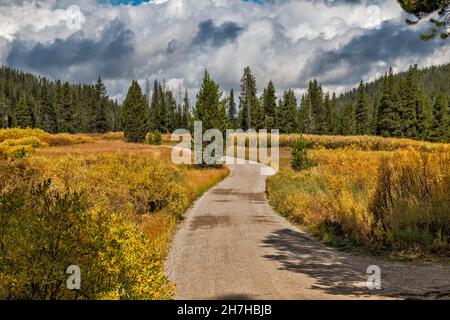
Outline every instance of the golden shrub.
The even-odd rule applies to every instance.
[[[290,219],[306,226],[313,232],[324,239],[343,245],[359,245],[372,250],[410,250],[447,252],[450,247],[450,172],[450,152],[419,151],[412,148],[390,152],[386,151],[363,151],[353,148],[331,150],[323,149],[310,150],[311,157],[319,166],[297,173],[286,166],[275,176],[268,179],[267,190],[271,204]]]

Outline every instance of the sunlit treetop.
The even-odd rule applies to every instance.
[[[450,34],[450,0],[426,0],[422,1],[416,0],[398,0],[401,6],[406,12],[414,15],[417,19],[415,20],[407,19],[407,24],[415,24],[424,18],[433,14],[437,13],[437,17],[430,18],[430,22],[435,25],[429,34],[421,35],[424,40],[434,39],[438,34],[443,39],[447,39]]]

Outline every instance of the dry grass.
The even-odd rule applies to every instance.
[[[0,130],[1,143],[8,148],[27,145],[29,149],[27,156],[20,159],[1,160],[0,165],[27,168],[32,168],[33,181],[51,181],[50,191],[55,194],[79,194],[83,196],[83,204],[88,210],[88,218],[99,223],[96,212],[118,218],[120,222],[119,229],[128,223],[127,230],[138,229],[140,234],[144,235],[155,261],[155,273],[159,279],[155,286],[161,284],[161,288],[168,292],[149,292],[139,289],[143,297],[165,297],[170,293],[161,271],[162,262],[167,252],[174,229],[183,214],[196,198],[216,183],[228,175],[228,170],[224,168],[213,169],[197,168],[193,166],[175,166],[171,161],[172,149],[168,146],[153,146],[141,144],[130,144],[123,141],[120,134],[112,134],[91,136],[81,135],[49,135],[38,130],[22,130],[6,131]],[[13,190],[19,184],[12,179],[1,191]],[[120,294],[112,291],[103,298],[121,298]],[[136,245],[144,245],[142,241],[136,239]],[[141,276],[135,267],[132,272],[137,272],[136,276]],[[25,190],[28,183],[24,183]]]
[[[161,249],[166,249],[176,223],[181,215],[194,200],[215,184],[228,175],[228,169],[224,168],[213,169],[197,168],[193,166],[176,166],[171,164],[171,148],[167,146],[155,146],[140,144],[131,144],[120,140],[116,141],[101,140],[91,144],[76,145],[39,149],[33,154],[32,160],[40,163],[43,168],[47,171],[47,175],[53,177],[55,183],[72,186],[78,190],[89,190],[91,197],[95,202],[132,215],[138,212],[145,213],[147,197],[137,190],[139,200],[136,205],[130,200],[129,189],[137,180],[143,184],[146,179],[154,188],[138,186],[148,190],[155,198],[159,193],[159,199],[165,198],[170,201],[170,194],[166,192],[173,189],[184,196],[174,198],[171,204],[157,212],[139,217],[139,222],[149,239],[156,241]],[[171,181],[163,179],[168,177],[172,177]],[[145,173],[151,172],[149,177]],[[159,179],[164,184],[158,183]]]
[[[435,144],[425,144],[426,148],[418,147],[420,143],[415,141],[409,148],[403,146],[411,141],[397,141],[401,147],[392,151],[361,150],[361,145],[351,147],[326,149],[321,142],[318,148],[309,151],[309,157],[318,165],[310,169],[299,172],[292,171],[289,163],[290,149],[281,150],[281,170],[276,176],[269,178],[267,189],[271,204],[280,212],[293,221],[304,226],[325,241],[345,247],[360,247],[375,253],[392,253],[410,256],[422,256],[430,253],[450,257],[450,172],[450,158],[449,145]],[[366,146],[372,146],[377,150],[381,144],[374,145],[367,141]],[[392,142],[388,139],[387,146]]]

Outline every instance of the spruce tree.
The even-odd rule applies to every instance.
[[[432,136],[433,140],[438,141],[447,141],[450,137],[450,112],[447,98],[445,96],[443,93],[439,93],[436,99],[434,107],[434,123],[433,127]]]
[[[433,108],[431,103],[428,97],[422,93],[419,97],[419,101],[417,111],[417,137],[424,140],[429,140],[432,136],[432,129],[434,121]]]
[[[264,90],[262,98],[262,103],[264,115],[264,123],[265,127],[269,132],[271,129],[275,129],[275,122],[277,105],[276,96],[276,92],[275,87],[271,79],[267,86]]]
[[[41,93],[41,98],[40,123],[40,127],[45,131],[51,133],[58,133],[56,114],[48,95],[47,89],[48,88],[44,87]]]
[[[228,105],[227,112],[228,110],[228,115],[232,128],[237,129],[238,125],[237,111],[235,99],[234,94],[234,90],[232,89],[231,88],[230,93],[228,99]]]
[[[335,135],[339,134],[340,130],[339,109],[339,103],[337,98],[336,93],[333,92],[332,98],[330,102],[330,106],[328,116],[329,130],[329,134],[334,135]]]
[[[219,86],[210,76],[207,70],[205,70],[201,87],[197,95],[196,105],[194,111],[194,119],[198,121],[202,121],[202,127],[203,131],[210,129],[218,129],[223,132],[227,129],[226,112],[226,105],[224,101],[222,101],[222,93],[220,90]]]
[[[324,110],[324,96],[323,91],[321,86],[316,79],[310,82],[308,91],[309,99],[311,107],[311,116],[310,121],[311,133],[316,134],[323,134],[325,130],[324,131],[326,117]]]
[[[288,90],[284,92],[282,101],[279,112],[280,114],[280,119],[279,128],[280,132],[285,133],[292,133],[296,132],[298,127],[297,120],[297,100],[294,91]]]
[[[419,84],[419,80],[417,72],[417,65],[409,68],[406,79],[402,84],[401,97],[401,124],[402,136],[411,138],[417,136],[417,112],[419,108],[420,99]]]
[[[398,91],[396,90],[392,68],[391,68],[388,75],[386,75],[384,80],[383,87],[383,92],[382,97],[380,103],[378,117],[379,117],[378,124],[378,134],[388,137],[389,136],[401,136],[401,116],[399,108],[399,104]]]
[[[186,130],[191,130],[192,126],[191,122],[192,122],[191,118],[190,103],[189,97],[187,89],[185,91],[183,102],[183,124]]]
[[[239,104],[240,114],[239,118],[240,120],[242,129],[246,130],[251,128],[255,125],[255,120],[251,118],[254,116],[259,116],[259,110],[255,110],[259,102],[257,97],[256,78],[252,75],[250,67],[246,67],[244,70],[243,76],[241,80],[241,92],[239,100]]]
[[[312,115],[310,99],[308,94],[304,94],[301,99],[300,108],[299,112],[298,113],[298,128],[301,133],[306,133],[308,134],[312,132]]]
[[[330,118],[331,99],[330,98],[329,92],[326,92],[324,96],[323,108],[324,114],[324,119],[323,123],[322,134],[330,134],[331,127]]]
[[[14,118],[16,126],[20,128],[32,128],[33,126],[33,116],[31,104],[29,103],[29,99],[24,95],[22,95],[17,105],[16,106],[14,114]]]
[[[95,109],[94,116],[94,132],[99,133],[105,133],[110,129],[108,121],[107,113],[108,103],[106,96],[106,89],[99,76],[97,83],[96,83],[95,87],[95,100],[94,111]]]
[[[344,105],[344,110],[342,116],[341,125],[342,123],[341,133],[344,135],[354,135],[356,132],[356,122],[355,109],[354,105],[350,102],[346,102]]]
[[[65,82],[62,87],[58,95],[58,119],[59,121],[58,126],[59,132],[70,133],[76,133],[76,128],[74,124],[74,120],[75,110],[74,105],[72,99],[72,92],[69,83]]]
[[[358,98],[355,109],[356,129],[356,134],[361,135],[369,135],[371,130],[370,125],[370,109],[368,100],[366,95],[364,82],[361,80],[358,90]]]
[[[130,142],[144,142],[148,130],[148,112],[147,103],[139,85],[137,81],[133,80],[128,92],[122,108],[122,125],[126,140]]]

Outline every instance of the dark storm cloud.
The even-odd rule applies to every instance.
[[[215,47],[219,47],[230,41],[232,41],[236,39],[244,29],[238,25],[234,22],[224,22],[221,26],[216,26],[213,21],[210,19],[205,21],[200,22],[198,26],[199,28],[198,32],[193,40],[193,44],[198,45],[210,44]]]
[[[72,35],[66,39],[57,39],[50,44],[37,43],[30,47],[19,40],[15,40],[11,45],[11,49],[6,59],[8,65],[25,70],[50,75],[57,75],[61,70],[65,70],[70,67],[77,66],[84,67],[89,73],[100,75],[107,78],[113,78],[123,76],[123,71],[126,66],[129,59],[134,50],[132,40],[134,35],[132,31],[125,28],[125,26],[120,20],[114,20],[105,28],[98,40],[87,39],[83,37],[83,32],[79,32]]]
[[[174,52],[175,52],[175,49],[176,51],[178,45],[178,41],[176,39],[172,39],[168,44],[166,49],[166,53],[170,54]]]
[[[407,28],[403,28],[386,21],[379,29],[371,30],[364,34],[353,39],[341,48],[335,51],[326,51],[318,50],[312,59],[307,63],[300,80],[303,84],[310,79],[315,77],[322,81],[325,85],[343,85],[357,83],[366,75],[371,72],[377,62],[383,62],[388,65],[393,63],[396,59],[401,58],[405,60],[429,56],[437,47],[445,45],[442,41],[422,41],[417,32]],[[337,71],[334,77],[333,71]],[[342,70],[343,65],[346,69]]]

